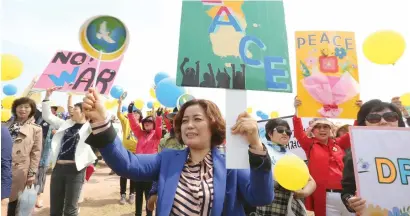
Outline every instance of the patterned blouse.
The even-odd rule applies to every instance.
[[[188,157],[180,177],[175,196],[173,206],[171,211],[171,215],[179,215],[202,216],[207,216],[211,214],[212,204],[214,191],[213,182],[213,166],[211,150],[206,156],[200,163],[193,165],[189,165],[189,162],[191,162],[190,155]]]
[[[13,142],[16,140],[20,132],[20,127],[25,123],[21,123],[16,121],[10,125],[8,129],[9,129],[10,134],[13,140]]]

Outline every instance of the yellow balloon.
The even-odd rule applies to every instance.
[[[1,121],[4,122],[8,121],[11,117],[12,116],[11,114],[11,110],[6,109],[2,109],[1,112]]]
[[[11,109],[12,107],[12,105],[14,101],[16,98],[13,96],[6,96],[8,97],[4,97],[2,100],[2,103],[1,103],[3,107],[3,109]]]
[[[248,107],[247,109],[247,113],[251,114],[252,112],[253,114],[253,110],[252,107]]]
[[[270,115],[271,118],[278,118],[279,117],[279,113],[276,111],[272,111]]]
[[[144,101],[139,99],[135,100],[134,103],[135,107],[139,109],[139,110],[143,110],[142,109],[144,106]]]
[[[160,102],[156,101],[153,103],[153,107],[156,109],[157,109],[161,106]]]
[[[115,108],[118,104],[116,100],[111,100],[113,101],[108,100],[104,102],[106,103],[104,104],[106,109],[110,109],[108,110]]]
[[[400,58],[403,54],[405,50],[406,44],[405,40],[401,34],[397,32],[393,31],[379,31],[374,33],[367,37],[363,44],[363,50],[364,54],[367,58],[369,60],[374,63],[379,64],[395,64]]]
[[[151,88],[150,91],[150,96],[155,99],[156,97],[155,89],[153,88]]]
[[[301,159],[295,155],[285,155],[277,161],[274,167],[273,171],[275,180],[284,188],[292,191],[296,191],[301,189],[307,185],[310,176],[308,168],[305,162]]]
[[[1,57],[1,80],[4,81],[12,80],[20,76],[23,71],[23,62],[16,56],[8,54],[2,54]]]
[[[400,98],[400,100],[403,106],[410,106],[410,93],[405,93],[407,94],[403,94]]]

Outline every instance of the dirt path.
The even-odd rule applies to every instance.
[[[102,163],[101,163],[89,181],[83,187],[83,193],[84,201],[80,205],[80,215],[87,216],[99,216],[103,215],[112,216],[131,216],[135,215],[135,204],[119,205],[119,193],[120,189],[119,180],[119,176],[113,175],[108,175],[111,170]],[[33,216],[49,216],[50,214],[49,210],[50,204],[50,175],[47,175],[47,180],[45,190],[43,196],[44,207],[40,209],[36,209]],[[146,215],[144,211],[142,215]],[[128,182],[127,186],[129,186]]]

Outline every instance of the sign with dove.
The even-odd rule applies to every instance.
[[[80,41],[81,45],[87,54],[96,59],[103,61],[112,61],[117,59],[123,55],[127,48],[129,41],[129,35],[128,30],[124,23],[117,18],[110,16],[102,15],[104,16],[96,16],[89,19],[84,23],[80,30]]]

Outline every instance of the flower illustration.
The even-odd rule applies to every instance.
[[[335,57],[336,55],[339,59],[343,59],[347,54],[346,50],[343,48],[335,48]]]
[[[358,172],[361,173],[368,172],[370,167],[370,164],[362,159],[361,157],[357,163],[359,170]]]
[[[306,64],[308,67],[312,67],[316,65],[318,61],[318,59],[314,57],[309,57],[305,60],[306,62]]]
[[[366,213],[363,215],[374,216],[390,216],[389,213],[389,211],[385,209],[383,209],[379,206],[377,206],[369,205],[366,209]]]
[[[395,207],[390,211],[388,212],[388,216],[409,216],[409,214],[405,212],[401,212],[399,208]]]

